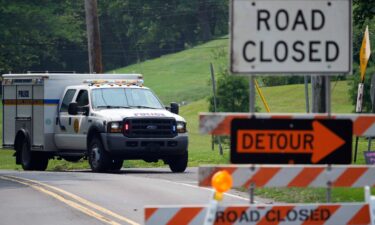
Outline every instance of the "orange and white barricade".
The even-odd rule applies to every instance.
[[[241,224],[260,225],[267,224],[282,224],[305,225],[316,225],[320,224],[329,225],[345,225],[343,224],[360,225],[371,224],[369,209],[369,205],[364,203],[340,203],[336,204],[296,204],[274,205],[255,205],[219,206],[217,210],[215,219],[212,223],[216,225]],[[188,207],[184,206],[179,207],[147,207],[145,210],[145,225],[158,225],[162,224],[175,225],[200,225],[204,224],[204,219],[207,212],[207,207],[199,206]]]
[[[365,187],[365,202],[359,203],[334,203],[298,204],[280,204],[268,205],[260,204],[238,205],[221,205],[215,202],[202,206],[162,206],[158,207],[152,206],[145,208],[145,225],[164,224],[176,224],[183,225],[188,224],[192,225],[199,224],[279,224],[308,225],[312,224],[339,225],[349,224],[354,225],[375,224],[375,196],[371,196],[370,186],[375,186],[375,166],[311,165],[220,165],[218,166],[203,166],[199,168],[199,186],[208,187],[214,186],[216,190],[224,186],[224,191],[232,187],[239,188],[266,187]],[[213,182],[219,173],[226,175],[219,183]]]
[[[233,187],[238,187],[249,188],[252,183],[257,187],[326,187],[329,185],[332,187],[356,187],[375,186],[375,166],[357,165],[280,165],[220,165],[218,166],[203,166],[199,167],[199,176],[198,178],[200,186],[209,187],[212,176],[218,171],[224,170],[231,174],[233,181]]]
[[[256,113],[252,114],[248,113],[202,113],[199,115],[200,125],[200,131],[202,134],[225,135],[230,135],[230,127],[232,120],[238,118],[242,119],[246,118],[269,119],[349,119],[353,121],[353,135],[358,136],[366,136],[368,137],[375,136],[375,114],[311,114],[278,114],[266,113],[268,114]]]

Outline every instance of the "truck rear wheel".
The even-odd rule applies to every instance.
[[[89,147],[89,156],[88,158],[91,169],[95,172],[104,172],[111,168],[110,167],[111,160],[108,154],[104,149],[102,144],[99,138],[98,137],[94,137],[91,141]]]
[[[21,160],[22,168],[25,170],[35,170],[42,171],[46,170],[46,169],[48,165],[48,157],[43,154],[44,153],[36,152],[32,152],[30,149],[29,143],[25,140],[23,140],[21,146],[20,152],[21,156]]]
[[[176,173],[180,173],[185,171],[187,167],[188,161],[188,152],[186,151],[185,150],[184,154],[176,157],[171,158],[168,163],[170,168],[172,172]]]

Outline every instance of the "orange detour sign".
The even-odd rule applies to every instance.
[[[235,119],[232,121],[231,160],[232,163],[281,163],[304,164],[351,164],[351,159],[352,121],[348,120],[311,120],[305,119],[301,120],[283,119]]]

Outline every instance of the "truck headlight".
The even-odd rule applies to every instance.
[[[187,131],[186,127],[186,123],[184,122],[177,122],[177,132],[180,133],[186,133]]]
[[[121,133],[122,129],[122,127],[121,122],[112,122],[108,123],[108,132],[111,133]]]

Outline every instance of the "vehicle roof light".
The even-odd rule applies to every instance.
[[[112,86],[116,85],[120,86],[125,85],[129,86],[133,85],[142,87],[144,82],[143,79],[108,79],[102,80],[104,79],[98,80],[94,80],[88,79],[90,80],[86,80],[82,83],[85,83],[91,86],[94,85],[96,86],[101,85],[108,85]]]

